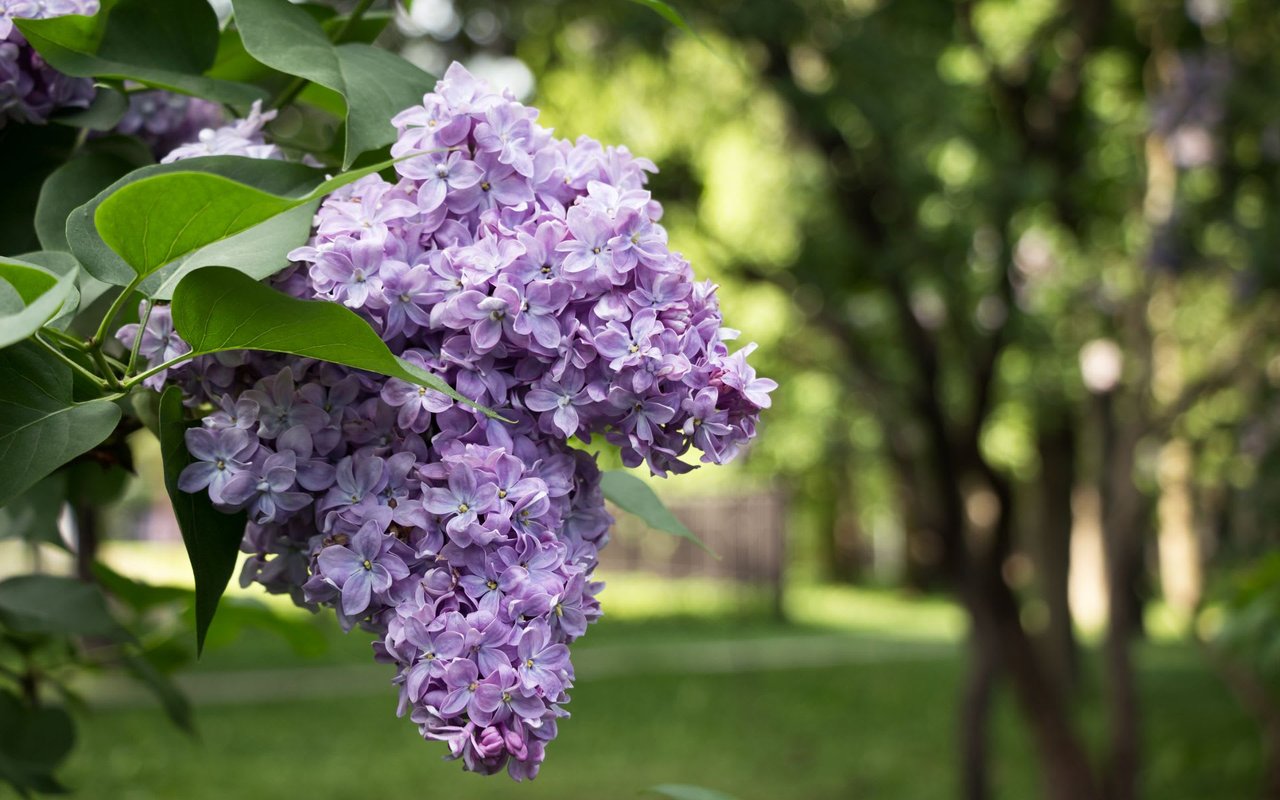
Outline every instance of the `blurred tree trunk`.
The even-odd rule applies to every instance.
[[[1071,541],[1073,523],[1072,496],[1075,484],[1077,447],[1076,432],[1068,417],[1063,417],[1047,428],[1040,431],[1037,444],[1041,468],[1039,482],[1038,536],[1031,537],[1036,546],[1041,589],[1048,613],[1048,622],[1044,637],[1045,651],[1061,695],[1065,699],[1076,685],[1078,673],[1078,655],[1069,596]]]
[[[1140,752],[1140,721],[1136,684],[1131,651],[1132,640],[1142,632],[1140,595],[1137,586],[1142,570],[1146,501],[1134,483],[1135,452],[1144,427],[1133,419],[1118,419],[1117,403],[1113,393],[1103,393],[1097,400],[1102,429],[1102,516],[1110,601],[1105,653],[1110,740],[1105,776],[1107,800],[1131,800],[1137,796]]]
[[[975,631],[970,634],[970,658],[961,711],[960,738],[962,797],[966,800],[985,800],[990,797],[989,756],[990,735],[989,726],[996,679],[996,664],[993,656],[995,643],[981,640]]]
[[[838,446],[829,448],[828,457],[825,461],[826,495],[823,544],[827,576],[837,582],[851,583],[859,577],[861,571],[863,538],[854,491],[854,475],[853,450],[847,441],[831,439]]]

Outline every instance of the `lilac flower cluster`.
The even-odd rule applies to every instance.
[[[396,116],[398,156],[398,181],[369,176],[329,196],[316,215],[314,236],[273,283],[291,296],[343,303],[364,317],[394,351],[512,421],[495,420],[428,388],[296,357],[241,353],[199,357],[163,377],[184,387],[190,406],[214,405],[186,442],[194,461],[179,477],[182,490],[206,492],[216,507],[248,511],[243,583],[257,582],[304,605],[330,604],[346,628],[358,625],[376,633],[375,656],[396,666],[400,705],[427,739],[443,741],[468,770],[533,778],[555,733],[574,678],[568,647],[601,614],[593,574],[610,526],[594,458],[568,444],[600,435],[618,447],[625,461],[663,475],[690,470],[681,457],[696,448],[708,464],[732,459],[751,437],[774,382],[757,377],[747,361],[750,345],[730,354],[713,284],[696,282],[688,262],[668,249],[659,206],[643,187],[654,164],[590,139],[562,141],[535,123],[537,112],[487,88],[455,63],[423,104]],[[155,365],[186,352],[165,308],[157,307],[143,330],[125,329],[120,337]]]
[[[21,123],[44,123],[55,110],[66,108],[87,108],[93,99],[94,90],[92,80],[67,76],[49,66],[13,24],[14,18],[41,19],[73,14],[92,15],[98,13],[99,0],[0,0],[0,129],[10,121]]]
[[[133,91],[129,96],[129,108],[113,130],[117,133],[134,136],[146,143],[157,156],[163,155],[201,135],[204,131],[217,128],[226,121],[221,106],[212,101],[161,90]]]

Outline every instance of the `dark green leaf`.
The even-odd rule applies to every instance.
[[[165,484],[182,534],[194,575],[197,652],[202,652],[206,635],[235,566],[247,519],[245,511],[228,514],[215,509],[206,493],[186,493],[178,487],[179,474],[192,460],[185,446],[185,432],[189,426],[182,403],[182,392],[176,387],[170,386],[161,397],[159,425]]]
[[[147,85],[243,106],[266,96],[254,86],[208,78],[202,74],[212,66],[218,43],[217,17],[205,0],[166,0],[162,4],[151,0],[108,0],[94,17],[68,16],[37,20],[19,19],[14,22],[43,58],[60,71],[73,76],[137,81]]]
[[[79,403],[72,401],[72,371],[33,343],[21,343],[0,352],[0,505],[4,505],[62,465],[97,445],[110,435],[122,415],[117,404],[102,399]]]
[[[67,220],[72,211],[81,205],[92,200],[98,193],[132,170],[149,163],[149,153],[139,153],[124,146],[96,148],[71,160],[53,172],[45,181],[41,189],[35,213],[35,226],[41,245],[47,250],[71,252],[67,239]]]
[[[89,107],[85,109],[65,109],[54,114],[50,118],[51,122],[78,128],[84,128],[96,131],[108,131],[114,128],[127,111],[129,102],[124,93],[109,85],[100,83],[95,85],[96,92]]]
[[[94,576],[108,594],[137,612],[146,612],[158,606],[180,602],[188,605],[195,595],[191,589],[181,587],[152,585],[121,575],[102,563],[94,563]]]
[[[0,692],[0,776],[10,781],[24,794],[29,790],[55,793],[63,790],[51,774],[67,757],[74,745],[75,733],[73,721],[63,708],[43,706],[32,708],[9,692]]]
[[[360,153],[393,142],[396,133],[389,120],[400,111],[420,101],[434,83],[432,77],[393,53],[361,43],[332,44],[320,23],[303,9],[283,0],[233,0],[234,12],[246,51],[259,61],[283,72],[303,78],[335,91],[345,99],[347,125],[344,166],[350,165]]]
[[[107,636],[123,638],[128,636],[109,613],[102,592],[94,585],[67,577],[39,574],[12,577],[0,583],[0,622],[13,631],[38,634]]]
[[[0,314],[0,348],[4,348],[29,337],[60,312],[76,292],[76,272],[72,271],[60,276],[54,274],[36,265],[14,259],[0,257],[0,279],[12,287],[25,305],[21,309]]]
[[[4,191],[0,193],[0,254],[11,255],[38,248],[39,244],[32,223],[34,212],[41,187],[48,176],[66,160],[78,133],[72,128],[59,126],[9,125],[0,129],[0,161],[4,166]]]
[[[675,8],[662,0],[630,0],[650,9],[672,24],[706,45],[705,41]]]
[[[406,380],[412,383],[433,388],[497,418],[496,413],[459,394],[441,378],[395,356],[372,328],[359,316],[340,304],[323,301],[308,301],[289,297],[232,269],[223,267],[208,267],[191,272],[179,284],[173,298],[172,311],[176,331],[192,346],[194,355],[230,350],[261,350],[314,358]]]
[[[30,542],[45,542],[61,544],[58,527],[59,518],[67,496],[66,477],[63,472],[58,472],[43,479],[0,510],[0,538],[18,537]]]
[[[166,714],[176,727],[190,734],[195,734],[195,729],[192,708],[188,699],[171,679],[160,671],[143,655],[135,655],[126,652],[122,657],[124,666],[131,676],[152,693],[160,703]]]
[[[646,482],[628,472],[617,469],[603,472],[601,484],[605,498],[623,510],[638,517],[651,528],[679,537],[687,539],[709,553],[716,555],[666,507]]]

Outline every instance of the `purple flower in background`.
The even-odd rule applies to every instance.
[[[374,596],[386,592],[394,581],[407,577],[410,571],[401,558],[391,552],[396,539],[383,533],[376,522],[371,521],[364,524],[350,540],[350,546],[335,544],[323,548],[316,558],[323,576],[341,591],[341,606],[344,614],[353,617],[361,614],[369,608]]]

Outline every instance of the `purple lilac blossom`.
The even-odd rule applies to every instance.
[[[221,105],[211,101],[160,90],[133,91],[129,96],[128,110],[114,128],[114,132],[135,136],[145,142],[159,158],[189,141],[197,140],[203,130],[221,127],[226,121]]]
[[[99,0],[0,0],[0,129],[8,122],[44,124],[53,112],[65,108],[87,108],[94,97],[93,80],[67,76],[48,65],[29,43],[13,23],[13,19],[42,19],[68,15],[92,15],[98,12]]]
[[[256,582],[307,607],[332,606],[343,625],[373,631],[375,659],[395,666],[400,711],[471,771],[534,778],[563,716],[574,676],[568,646],[602,615],[593,574],[611,526],[594,457],[569,445],[600,434],[620,448],[625,463],[665,475],[695,468],[681,458],[696,449],[707,464],[728,462],[752,437],[775,383],[757,376],[746,360],[752,346],[731,352],[712,283],[695,281],[689,262],[668,249],[659,205],[643,187],[653,163],[590,139],[562,140],[536,124],[537,111],[489,89],[455,63],[422,105],[397,115],[394,155],[428,154],[400,162],[395,183],[371,175],[335,192],[320,205],[311,242],[290,254],[293,264],[271,281],[291,296],[342,303],[364,317],[397,353],[514,422],[498,422],[429,389],[303,358],[258,353],[201,356],[162,377],[183,387],[189,407],[216,407],[187,438],[196,463],[183,473],[184,489],[207,491],[217,507],[250,509],[242,584]],[[169,154],[166,161],[218,152],[277,158],[255,115]],[[166,308],[152,313],[139,347],[150,365],[181,351]],[[119,336],[128,345],[139,335],[134,325]]]

